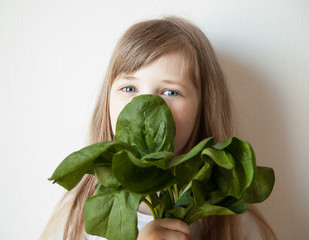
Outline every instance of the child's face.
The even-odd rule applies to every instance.
[[[166,101],[172,112],[176,126],[176,134],[174,144],[174,150],[176,154],[184,147],[190,137],[193,130],[197,114],[199,101],[197,90],[190,79],[189,79],[180,71],[181,65],[180,58],[173,54],[160,57],[159,59],[131,74],[123,74],[116,78],[112,85],[110,95],[110,112],[112,128],[114,134],[118,116],[125,105],[131,101],[133,97],[144,94],[152,94],[161,96]]]

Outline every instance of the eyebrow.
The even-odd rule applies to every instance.
[[[133,76],[128,75],[130,76],[127,75],[125,75],[120,78],[124,78],[128,80],[137,80],[137,78]]]
[[[170,84],[178,85],[182,87],[183,88],[185,88],[188,87],[184,84],[178,81],[171,80],[167,79],[163,79],[165,80],[162,80],[162,82]],[[120,79],[131,80],[137,80],[139,79],[133,76],[127,75],[122,75],[124,76],[121,76],[117,79],[115,80],[122,80]]]
[[[161,80],[164,82],[170,84],[178,85],[182,87],[182,88],[186,88],[186,86],[182,83],[178,81],[176,81],[165,79],[167,80]]]
[[[120,76],[115,79],[115,80],[119,80],[123,79],[128,80],[137,80],[137,78],[133,76],[127,75],[120,75]]]

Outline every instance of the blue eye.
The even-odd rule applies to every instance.
[[[163,93],[164,95],[174,97],[179,95],[180,94],[176,91],[172,90],[168,90]]]
[[[135,92],[136,91],[134,87],[129,86],[127,87],[122,88],[123,91],[126,92]]]

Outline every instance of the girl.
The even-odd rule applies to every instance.
[[[125,105],[134,97],[141,94],[153,94],[160,95],[167,103],[171,109],[176,124],[175,153],[180,154],[188,152],[192,147],[205,138],[213,136],[216,141],[222,141],[232,136],[230,100],[223,74],[210,43],[201,30],[186,20],[174,17],[164,18],[164,19],[144,21],[136,24],[127,30],[118,43],[113,53],[99,97],[93,115],[90,132],[90,144],[101,141],[112,141],[115,130],[115,126],[118,115]],[[275,235],[257,211],[251,208],[245,214],[229,216],[213,216],[198,220],[190,226],[177,219],[161,219],[152,221],[148,208],[141,204],[138,215],[139,232],[138,240],[163,239],[266,239],[276,239]],[[42,235],[41,239],[51,239],[52,235],[57,239],[81,240],[86,239],[103,239],[87,235],[84,230],[83,219],[83,207],[87,198],[94,194],[94,188],[96,181],[94,176],[88,175],[81,181],[79,185],[65,195]],[[53,234],[61,229],[61,236]]]

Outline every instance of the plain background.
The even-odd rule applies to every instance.
[[[238,136],[249,141],[255,149],[258,165],[266,165],[275,169],[276,183],[273,193],[267,201],[258,205],[280,239],[306,239],[309,235],[309,157],[309,74],[308,70],[309,56],[309,2],[305,0],[193,0],[152,1],[144,0],[133,1],[29,0],[0,0],[0,107],[1,111],[0,138],[0,184],[1,188],[0,197],[0,239],[37,240],[57,202],[65,190],[47,180],[58,165],[68,154],[85,146],[93,107],[114,45],[123,32],[132,24],[141,20],[168,15],[175,15],[187,18],[200,27],[212,42],[229,83],[233,100]]]

